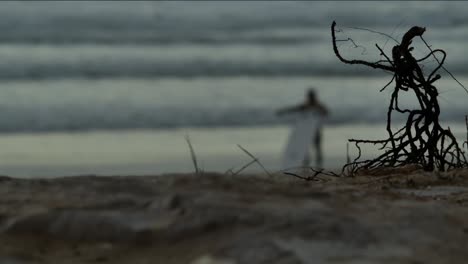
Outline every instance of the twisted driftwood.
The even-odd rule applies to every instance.
[[[411,53],[414,47],[410,47],[413,39],[418,36],[424,41],[422,37],[426,28],[414,26],[403,37],[400,44],[393,47],[391,57],[387,56],[376,43],[376,46],[385,60],[376,62],[370,62],[362,60],[350,60],[343,58],[338,49],[335,33],[336,22],[332,22],[331,29],[334,53],[341,61],[347,64],[359,64],[393,73],[393,78],[381,91],[390,85],[394,80],[395,84],[387,114],[387,124],[386,128],[389,138],[382,140],[371,140],[349,139],[349,142],[354,142],[359,152],[357,159],[343,166],[343,171],[347,170],[353,173],[360,169],[372,169],[380,167],[393,167],[411,164],[420,164],[425,170],[430,171],[436,169],[443,171],[454,168],[459,168],[468,166],[467,158],[449,129],[442,128],[439,122],[440,109],[438,99],[438,92],[433,83],[442,77],[437,73],[443,66],[447,53],[441,49],[430,50],[429,54],[420,59],[415,59]],[[381,146],[379,150],[384,150],[382,154],[375,159],[367,160],[359,160],[361,156],[360,143],[368,143]],[[398,99],[402,92],[413,92],[418,100],[419,106],[415,109],[400,109]],[[407,115],[407,120],[405,126],[396,131],[391,128],[392,113],[396,112]],[[424,74],[419,64],[433,56],[437,62],[437,66],[428,74]],[[436,57],[437,53],[442,55],[441,61]]]

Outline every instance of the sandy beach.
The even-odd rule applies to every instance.
[[[320,176],[309,182],[279,174],[269,177],[261,175],[240,175],[233,177],[210,173],[201,175],[183,174],[138,177],[90,176],[47,179],[17,179],[5,177],[0,178],[0,264],[96,263],[234,264],[289,263],[307,264],[315,263],[463,263],[467,258],[468,170],[461,170],[438,174],[423,172],[413,165],[399,169],[388,169],[376,174],[363,175],[352,178],[339,178]]]
[[[0,226],[0,264],[396,264],[468,264],[468,168],[465,156],[468,152],[468,66],[468,2],[456,1],[397,2],[337,1],[28,1],[1,1],[0,6]],[[285,173],[286,166],[296,166],[310,157],[310,167],[291,169],[295,173]],[[342,173],[343,164],[359,160],[356,166]],[[307,156],[309,138],[316,147]],[[368,144],[357,146],[347,143],[351,140]],[[319,155],[313,151],[323,149],[323,164]],[[376,170],[355,169],[362,165]],[[323,121],[321,137],[317,132]]]

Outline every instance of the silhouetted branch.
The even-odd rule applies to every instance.
[[[356,64],[365,65],[373,68],[386,70],[389,71],[394,71],[393,67],[388,66],[377,63],[373,63],[361,60],[348,60],[342,57],[340,53],[336,44],[336,40],[335,31],[336,22],[333,22],[331,30],[332,34],[333,44],[333,49],[336,56],[343,62],[349,64]]]
[[[348,141],[354,143],[359,152],[358,157],[353,162],[349,162],[343,167],[343,171],[347,170],[353,173],[362,168],[367,169],[400,166],[414,163],[421,164],[425,170],[432,170],[436,168],[441,171],[448,169],[468,166],[467,158],[449,129],[443,129],[439,122],[440,109],[438,101],[438,92],[433,83],[441,78],[437,71],[442,68],[447,71],[443,66],[446,56],[445,50],[439,49],[432,50],[422,37],[426,28],[414,26],[404,35],[400,44],[393,47],[391,59],[376,43],[377,48],[390,66],[382,64],[384,61],[370,62],[359,60],[348,60],[343,58],[338,49],[336,43],[335,31],[336,23],[333,22],[331,28],[333,47],[335,54],[339,60],[347,64],[359,64],[374,68],[392,72],[394,77],[380,90],[382,91],[391,84],[395,83],[387,113],[387,130],[389,137],[384,140],[372,140],[352,139]],[[413,91],[419,103],[419,109],[401,109],[398,104],[400,91]],[[360,144],[368,144],[381,145],[380,150],[385,150],[376,159],[360,161],[361,153]],[[420,59],[416,60],[411,53],[414,47],[411,47],[412,41],[416,37],[421,37],[431,53]],[[391,121],[393,112],[407,115],[407,120],[405,126],[395,132],[392,130]],[[438,64],[427,76],[423,72],[420,65],[431,56],[435,58]],[[442,54],[442,60],[437,58],[436,53]],[[449,74],[458,82],[455,77],[450,72]],[[375,33],[379,32],[368,30]]]

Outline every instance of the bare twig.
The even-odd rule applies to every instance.
[[[464,89],[466,93],[468,93],[468,89],[459,81],[455,77],[455,76],[442,65],[438,59],[434,54],[434,52],[422,36],[420,36],[421,39],[429,50],[431,51],[430,53],[441,66],[443,70],[451,76],[453,80],[454,80]]]
[[[331,30],[333,42],[333,49],[336,56],[343,62],[349,64],[358,64],[368,66],[373,68],[385,70],[390,71],[394,71],[394,68],[390,66],[377,63],[371,63],[366,61],[360,60],[349,60],[342,57],[338,50],[338,48],[336,44],[336,38],[335,34],[336,30],[335,29],[336,23],[335,20],[332,24],[332,28]]]
[[[326,170],[322,168],[323,169],[315,169],[311,167],[309,167],[310,170],[315,173],[322,174],[328,176],[337,177],[341,177],[343,176],[332,171],[326,171]]]
[[[348,42],[348,41],[352,43],[355,49],[356,48],[361,48],[362,50],[361,55],[363,55],[367,54],[367,50],[364,46],[360,45],[357,45],[353,39],[349,38],[345,39],[335,40],[338,42]]]
[[[391,34],[389,35],[392,36],[395,32],[404,22],[404,20],[401,20],[397,26],[393,29]],[[391,38],[387,38],[386,42],[384,43],[383,47],[384,49]],[[395,43],[399,44],[398,42]]]
[[[258,158],[253,155],[248,151],[240,145],[238,144],[236,145],[245,153],[253,159],[253,162],[256,162],[264,171],[267,175],[271,177],[272,176],[259,160]]]
[[[323,179],[318,178],[319,175],[322,175],[334,177],[341,177],[344,175],[337,174],[331,171],[327,171],[324,169],[323,168],[319,169],[315,169],[311,167],[308,167],[308,168],[312,173],[313,171],[313,175],[305,176],[299,175],[299,174],[286,171],[287,170],[294,169],[298,169],[303,167],[297,167],[295,168],[290,168],[282,170],[283,174],[293,176],[300,179],[308,181],[310,181],[315,180],[313,181],[325,180]]]
[[[257,161],[258,160],[254,159],[243,166],[238,170],[234,172],[232,172],[232,176],[234,176],[240,173],[245,169],[252,165],[253,164],[257,162]]]
[[[398,44],[399,44],[401,43],[390,35],[382,32],[375,31],[370,29],[358,27],[343,27],[346,28],[355,29],[360,30],[367,31],[377,34],[382,35],[388,38],[388,39],[392,39],[394,41]]]
[[[298,178],[302,180],[309,181],[320,181],[315,177],[319,174],[317,173],[312,176],[309,176],[305,177],[294,173],[288,172],[284,172],[284,174],[292,176]]]

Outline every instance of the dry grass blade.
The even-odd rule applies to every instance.
[[[232,172],[231,170],[232,176],[234,176],[238,174],[253,164],[257,162],[257,160],[253,160],[243,166],[238,170],[236,172]]]
[[[187,143],[189,147],[191,158],[195,169],[195,173],[198,174],[200,173],[200,169],[199,169],[197,160],[195,152],[190,140],[189,136],[187,134],[185,137]]]
[[[240,145],[238,144],[236,145],[245,153],[253,159],[253,162],[256,162],[264,171],[267,175],[271,177],[272,176],[259,160],[259,159],[252,154]]]
[[[465,144],[468,150],[468,115],[465,116],[466,129],[467,131],[466,140],[464,144]]]

